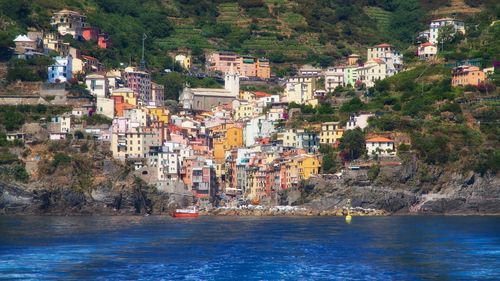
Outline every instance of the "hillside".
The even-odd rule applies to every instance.
[[[192,50],[197,63],[203,62],[203,50],[227,50],[269,57],[274,64],[287,63],[311,63],[326,66],[333,61],[353,52],[363,54],[366,46],[384,41],[405,48],[414,41],[414,36],[431,17],[452,13],[469,17],[482,10],[490,9],[496,1],[403,1],[399,0],[389,1],[376,0],[366,1],[244,0],[235,1],[221,0],[205,0],[197,1],[175,0],[165,1],[155,0],[139,1],[91,0],[85,1],[71,0],[55,1],[51,0],[15,1],[0,0],[0,26],[2,43],[31,28],[50,30],[50,16],[52,12],[66,8],[86,13],[88,24],[111,34],[115,46],[109,50],[101,50],[88,45],[79,46],[84,53],[97,57],[107,65],[115,66],[122,62],[138,63],[140,56],[140,45],[143,32],[147,35],[146,50],[147,61],[150,68],[161,69],[172,66],[170,61],[164,57],[167,52],[186,49]]]

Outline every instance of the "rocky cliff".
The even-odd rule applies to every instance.
[[[322,210],[326,210],[347,205],[347,199],[351,199],[353,207],[371,208],[379,209],[398,214],[412,213],[419,214],[500,214],[500,180],[498,176],[489,174],[483,175],[471,172],[459,173],[440,166],[428,166],[413,159],[400,166],[381,167],[377,175],[369,175],[368,170],[346,171],[342,179],[332,180],[326,180],[319,178],[312,179],[302,187],[300,195],[294,194],[291,204],[300,204]]]

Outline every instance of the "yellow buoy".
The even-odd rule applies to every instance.
[[[351,223],[352,217],[351,215],[347,215],[345,218],[345,219],[347,223]]]

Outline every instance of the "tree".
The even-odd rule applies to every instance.
[[[455,33],[455,29],[454,29],[453,25],[449,24],[439,28],[437,40],[441,46],[442,49],[448,49],[449,46],[453,41]]]
[[[389,25],[394,38],[406,43],[410,43],[413,42],[414,36],[418,31],[422,29],[422,22],[421,24],[422,17],[426,14],[422,10],[420,4],[418,0],[397,0],[396,3],[397,7],[391,17]]]
[[[363,132],[358,128],[355,129],[346,131],[340,141],[341,142],[339,148],[343,151],[346,156],[347,160],[353,160],[358,158],[365,153],[365,138]]]
[[[0,32],[0,61],[7,61],[11,58],[12,54],[12,49],[14,45],[12,38],[5,32]]]

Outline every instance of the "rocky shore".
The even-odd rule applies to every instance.
[[[277,216],[344,216],[348,213],[346,208],[335,208],[327,210],[316,210],[304,207],[288,206],[282,206],[268,207],[248,205],[246,206],[213,208],[200,211],[200,215],[215,216],[254,216],[258,217]],[[390,214],[384,210],[366,209],[359,207],[349,209],[352,216],[385,216]]]

